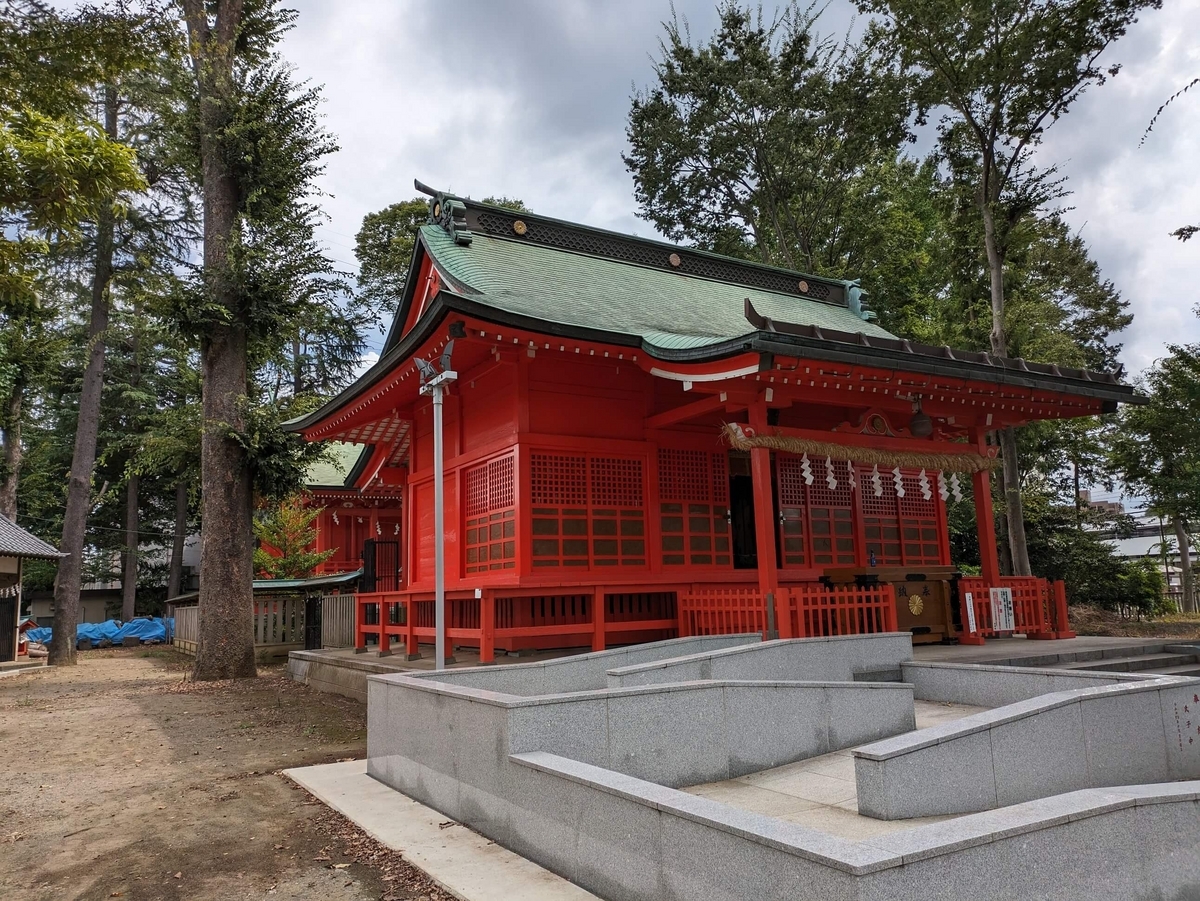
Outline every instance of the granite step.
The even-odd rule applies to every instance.
[[[1200,677],[1200,663],[1191,663],[1182,665],[1161,667],[1155,668],[1152,672],[1155,674],[1185,676],[1196,676]]]
[[[1062,669],[1116,672],[1127,672],[1160,671],[1164,667],[1182,666],[1188,664],[1196,664],[1200,659],[1196,654],[1166,653],[1156,653],[1133,656],[1108,658],[1101,660],[1071,663],[1062,665]]]

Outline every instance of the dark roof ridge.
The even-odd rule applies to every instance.
[[[868,312],[860,282],[812,275],[782,267],[740,259],[655,239],[635,236],[526,211],[517,211],[434,189],[415,180],[416,189],[431,195],[429,221],[442,227],[461,244],[469,245],[474,233],[519,243],[530,243],[588,254],[592,256],[741,285],[847,308],[859,315],[875,318]]]

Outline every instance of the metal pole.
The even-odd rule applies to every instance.
[[[435,513],[434,517],[435,539],[435,670],[445,669],[445,630],[444,559],[443,434],[442,404],[444,387],[440,384],[434,384],[432,390],[434,445],[434,495]]]

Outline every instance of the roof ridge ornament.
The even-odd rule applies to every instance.
[[[436,192],[414,179],[414,186],[418,190],[432,195],[429,204],[429,222],[440,226],[459,246],[470,246],[474,236],[467,226],[466,214],[467,208],[462,200],[440,191]]]

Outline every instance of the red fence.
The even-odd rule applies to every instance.
[[[599,651],[612,642],[635,643],[675,636],[678,626],[675,591],[593,588],[580,593],[548,595],[509,589],[484,589],[477,598],[474,592],[446,592],[446,634],[448,647],[479,647],[481,662],[492,662],[496,648],[511,650],[589,646]],[[415,657],[420,643],[433,644],[436,634],[436,612],[434,599],[425,593],[358,593],[355,618],[355,648],[365,649],[368,635],[376,639],[380,653],[390,653],[392,642],[401,641],[407,654]]]
[[[479,647],[481,662],[492,662],[496,648],[507,650],[585,647],[601,650],[613,643],[632,643],[682,636],[767,632],[770,622],[765,599],[778,597],[776,608],[785,619],[776,626],[781,634],[802,637],[870,634],[897,631],[895,589],[889,584],[867,586],[805,582],[784,585],[767,596],[755,585],[691,584],[664,591],[662,586],[578,589],[570,594],[538,594],[539,589],[484,589],[478,598],[473,592],[447,592],[447,646]],[[957,583],[961,600],[972,594],[976,630],[971,636],[965,606],[960,641],[977,643],[989,637],[1018,633],[1037,639],[1074,637],[1068,626],[1064,584],[1036,578],[1001,577],[1001,587],[1013,589],[1013,630],[998,631],[992,615],[990,588],[981,578],[964,578]],[[434,599],[426,594],[380,593],[356,595],[355,647],[365,649],[367,636],[375,636],[381,652],[388,652],[393,641],[402,642],[408,655],[417,655],[419,644],[435,641]]]
[[[892,585],[861,586],[842,584],[829,587],[819,583],[801,583],[787,588],[792,626],[791,634],[797,637],[812,637],[868,634],[893,631],[897,630],[895,590]]]
[[[1000,630],[993,620],[990,586],[981,578],[964,578],[959,581],[958,588],[965,615],[966,596],[969,592],[972,597],[977,635],[982,638],[1014,634],[1023,634],[1032,639],[1050,639],[1075,637],[1069,626],[1064,582],[1053,582],[1035,577],[1018,577],[1002,576],[998,587],[1011,588],[1013,600],[1013,629]],[[964,633],[969,628],[964,621]]]

